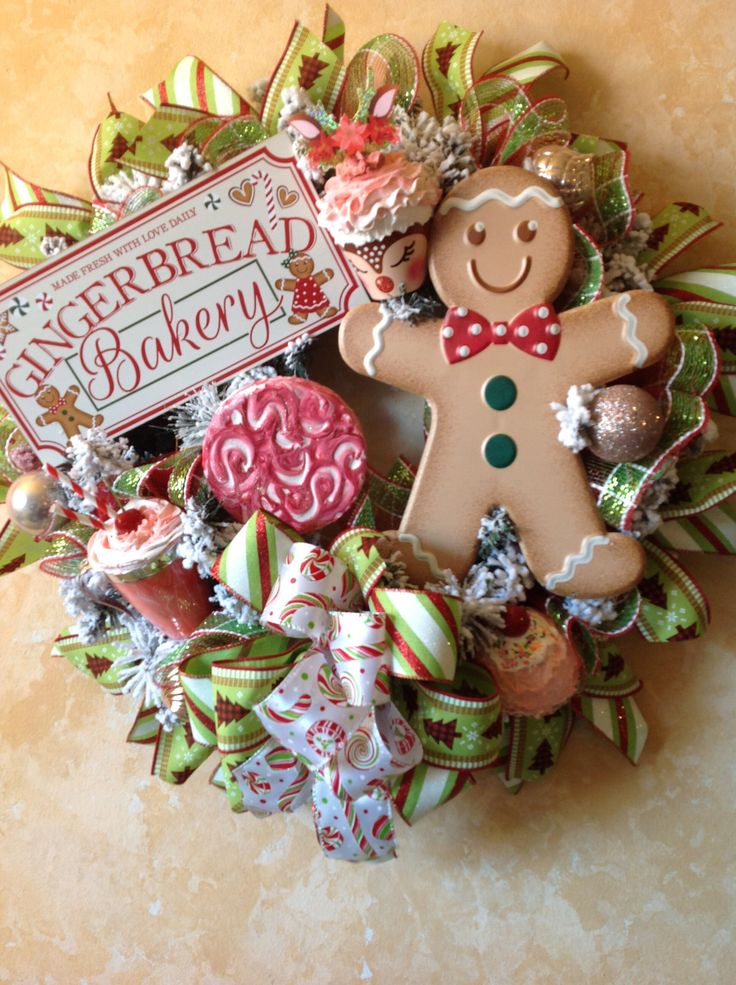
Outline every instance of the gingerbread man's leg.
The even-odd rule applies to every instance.
[[[636,538],[607,530],[596,508],[583,465],[561,446],[549,451],[539,483],[534,485],[534,503],[528,492],[509,496],[505,505],[517,528],[522,548],[531,571],[539,582],[553,594],[586,598],[612,597],[630,589],[642,578],[645,562],[644,551]]]
[[[468,481],[468,450],[456,440],[451,428],[438,428],[430,435],[410,498],[397,535],[402,543],[401,552],[412,582],[421,585],[428,581],[436,581],[448,567],[461,581],[475,560],[481,519],[499,502],[496,491],[490,485]]]

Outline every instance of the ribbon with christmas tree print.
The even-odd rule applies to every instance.
[[[285,50],[270,80],[261,109],[261,123],[269,136],[277,132],[280,113],[284,103],[284,90],[292,88],[302,89],[313,103],[320,104],[328,112],[353,118],[364,104],[367,94],[386,86],[396,88],[396,104],[408,110],[415,101],[419,78],[418,58],[412,46],[402,37],[392,34],[381,34],[362,45],[346,67],[343,63],[344,55],[345,26],[338,14],[327,6],[321,40],[297,20]]]
[[[578,716],[585,719],[615,745],[634,765],[638,762],[644,747],[647,735],[647,725],[633,697],[641,687],[641,683],[627,665],[615,643],[611,641],[599,646],[600,664],[596,671],[585,676],[578,693],[572,698],[571,707]]]
[[[31,267],[47,258],[42,249],[43,240],[48,237],[57,238],[68,246],[80,241],[89,234],[93,213],[91,203],[78,197],[46,189],[21,177],[7,167],[3,167],[5,178],[5,194],[0,206],[0,258],[13,266],[24,268]]]

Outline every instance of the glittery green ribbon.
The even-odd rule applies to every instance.
[[[189,500],[193,499],[198,503],[205,503],[210,497],[210,492],[201,470],[201,453],[199,448],[187,449],[164,456],[157,460],[127,470],[117,477],[113,485],[113,491],[129,498],[150,496],[163,497],[183,509]]]
[[[600,246],[619,240],[629,228],[633,219],[634,209],[628,178],[629,154],[622,145],[590,135],[578,135],[571,145],[572,149],[592,156],[593,180],[593,199],[591,208],[584,213],[578,221]]]
[[[654,285],[655,289],[670,301],[678,324],[698,331],[704,324],[713,333],[721,354],[720,374],[708,398],[708,405],[723,414],[736,415],[736,263],[704,268],[659,279]]]

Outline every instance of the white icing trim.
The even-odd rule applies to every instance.
[[[562,570],[549,576],[545,580],[545,586],[548,591],[553,591],[558,584],[568,581],[572,578],[578,566],[588,564],[592,559],[594,550],[598,546],[604,546],[610,544],[610,537],[603,535],[590,535],[585,537],[582,543],[580,553],[572,555],[567,554]]]
[[[375,377],[377,372],[375,366],[375,362],[379,355],[383,352],[385,343],[384,342],[383,335],[393,321],[393,316],[390,310],[382,304],[380,308],[382,315],[381,321],[377,323],[373,329],[373,336],[374,344],[364,358],[363,363],[368,376]]]
[[[638,338],[636,330],[638,322],[636,317],[628,308],[631,298],[631,294],[625,293],[617,296],[613,306],[614,313],[622,320],[624,327],[624,339],[633,349],[636,355],[634,366],[638,369],[644,366],[649,354],[647,346]]]
[[[398,538],[399,542],[410,544],[415,558],[420,561],[427,562],[434,577],[441,578],[449,573],[450,569],[446,568],[444,569],[440,568],[436,556],[430,552],[423,550],[420,540],[415,534],[407,533],[399,533]]]
[[[473,211],[489,201],[498,201],[510,208],[518,208],[533,198],[537,198],[543,203],[552,208],[560,208],[563,204],[562,198],[551,194],[541,187],[534,185],[527,188],[515,196],[511,196],[501,189],[491,188],[480,193],[471,199],[463,199],[456,196],[449,197],[439,206],[439,215],[445,215],[450,209],[457,208],[464,212]]]

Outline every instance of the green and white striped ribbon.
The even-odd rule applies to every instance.
[[[472,773],[438,768],[423,762],[402,776],[393,777],[391,788],[394,805],[404,820],[411,825],[438,807],[451,800],[476,782]]]
[[[190,108],[212,116],[239,116],[252,111],[248,103],[230,86],[200,59],[190,55],[181,59],[162,82],[144,92],[141,97],[156,109],[162,106],[173,106]]]
[[[659,545],[667,550],[692,551],[707,553],[732,554],[736,553],[736,502],[730,500],[713,507],[697,515],[668,520],[661,525],[653,536],[653,540]]]

